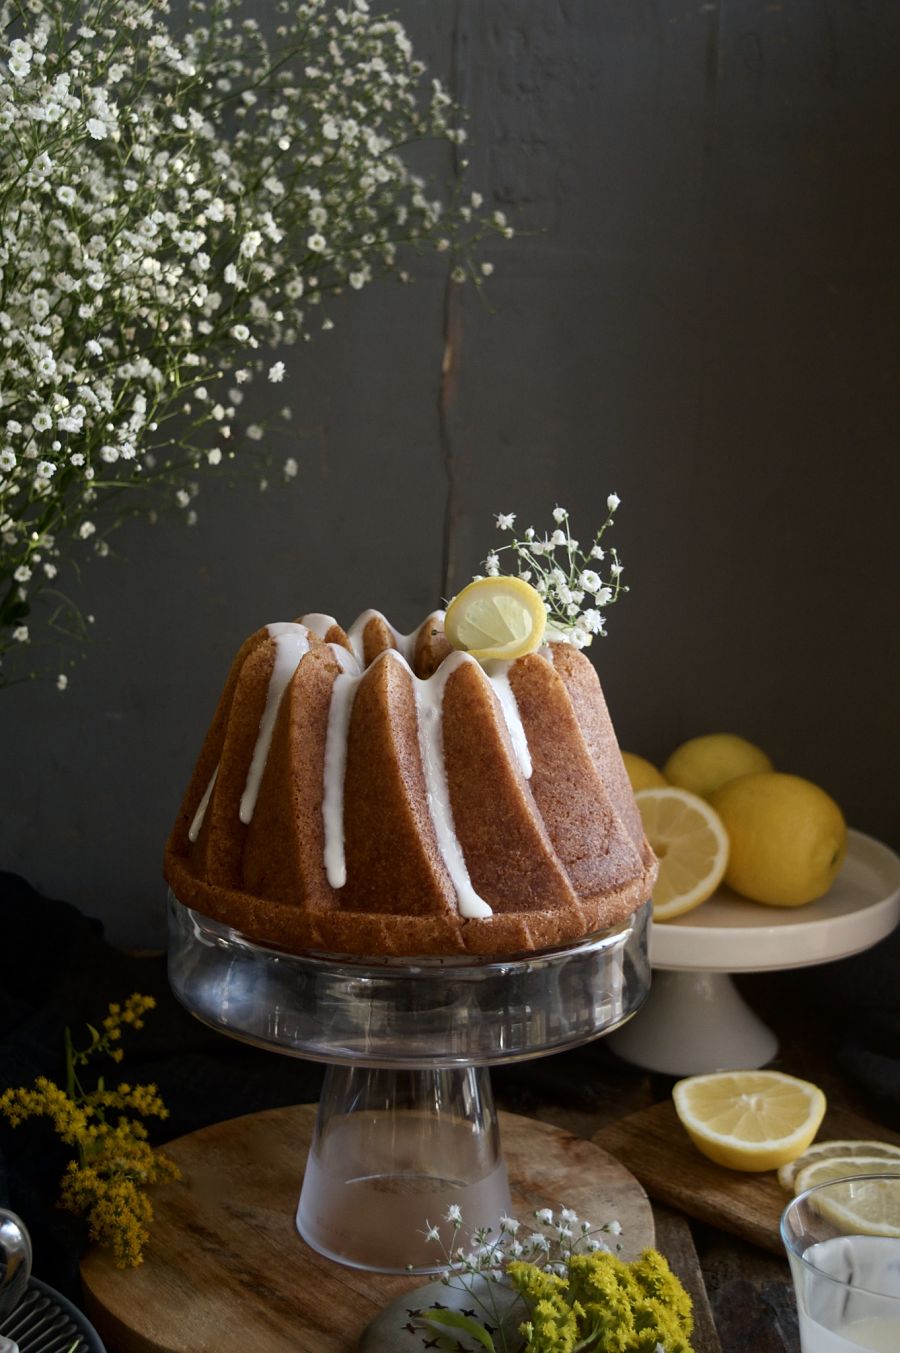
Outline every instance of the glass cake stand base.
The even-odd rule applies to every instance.
[[[620,926],[561,949],[494,960],[468,956],[370,959],[319,954],[296,955],[257,942],[184,906],[169,895],[169,978],[176,997],[201,1021],[237,1039],[288,1055],[328,1063],[296,1216],[298,1232],[313,1249],[343,1264],[389,1273],[430,1273],[445,1267],[442,1246],[424,1235],[431,1224],[447,1247],[453,1232],[446,1213],[456,1203],[463,1217],[465,1234],[481,1225],[496,1227],[511,1206],[488,1066],[541,1056],[588,1041],[624,1024],[645,1000],[651,978],[647,953],[648,905]]]

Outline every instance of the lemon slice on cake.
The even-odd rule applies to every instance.
[[[677,1082],[672,1091],[676,1113],[697,1149],[716,1163],[741,1172],[759,1172],[777,1169],[805,1151],[815,1137],[827,1106],[823,1092],[813,1084],[779,1072],[764,1070],[747,1070],[693,1076]]]
[[[653,895],[653,921],[666,921],[697,907],[715,891],[722,879],[728,862],[729,844],[727,833],[717,813],[705,800],[688,791],[670,786],[639,791],[635,796],[647,838],[659,861],[659,875]]]
[[[446,636],[453,648],[467,652],[476,659],[494,659],[511,660],[536,651],[542,641],[546,625],[546,607],[538,592],[524,580],[513,577],[487,577],[476,580],[463,589],[451,602],[446,612],[444,626]]]

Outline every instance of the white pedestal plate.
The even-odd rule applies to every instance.
[[[798,909],[764,907],[723,888],[697,909],[668,923],[651,926],[650,957],[653,976],[651,995],[632,1021],[609,1037],[609,1046],[620,1057],[646,1069],[681,1076],[721,1070],[757,1068],[772,1060],[778,1049],[777,1037],[746,1004],[733,982],[731,974],[784,970],[826,963],[864,951],[889,935],[900,921],[900,858],[882,842],[850,829],[846,859],[831,891],[815,902]]]

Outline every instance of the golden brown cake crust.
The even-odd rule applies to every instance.
[[[504,956],[567,946],[588,935],[620,925],[650,898],[658,867],[646,840],[596,674],[585,656],[561,644],[510,664],[507,675],[532,761],[530,779],[515,750],[495,686],[474,660],[448,652],[438,612],[425,621],[407,648],[416,676],[398,650],[401,637],[376,613],[360,622],[365,672],[349,677],[341,651],[354,645],[337,624],[308,636],[309,646],[283,690],[251,817],[242,823],[239,811],[276,661],[277,641],[266,628],[247,639],[234,662],[166,851],[165,876],[178,901],[263,943],[299,952],[379,956],[451,955]],[[440,750],[455,835],[474,892],[493,914],[468,916],[450,876],[451,865],[437,834],[425,750],[414,684],[428,679],[442,687]],[[332,887],[325,867],[324,789],[332,697],[339,678],[354,689],[347,725],[343,794],[345,883]],[[202,817],[193,842],[188,831]]]

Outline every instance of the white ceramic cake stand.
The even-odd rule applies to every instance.
[[[434,1272],[445,1266],[440,1247],[425,1239],[426,1222],[439,1226],[445,1244],[453,1233],[444,1218],[452,1203],[460,1205],[467,1228],[496,1224],[511,1206],[488,1070],[490,1065],[537,1057],[580,1044],[624,1023],[646,998],[650,977],[647,947],[649,903],[622,926],[589,937],[570,947],[498,960],[462,957],[371,960],[329,955],[297,955],[250,941],[238,932],[185,907],[169,895],[169,977],[175,995],[196,1017],[219,1031],[260,1047],[328,1064],[297,1211],[297,1230],[313,1249],[341,1263],[382,1272]]]
[[[773,1059],[779,1046],[775,1036],[742,999],[730,974],[801,968],[844,958],[865,950],[890,934],[900,919],[900,858],[884,844],[858,831],[849,830],[846,860],[832,888],[820,899],[799,909],[781,909],[753,903],[724,888],[694,911],[672,921],[651,926],[650,953],[653,979],[650,997],[631,1023],[611,1036],[609,1046],[619,1056],[641,1067],[674,1075],[693,1075],[717,1070],[758,1068]]]

